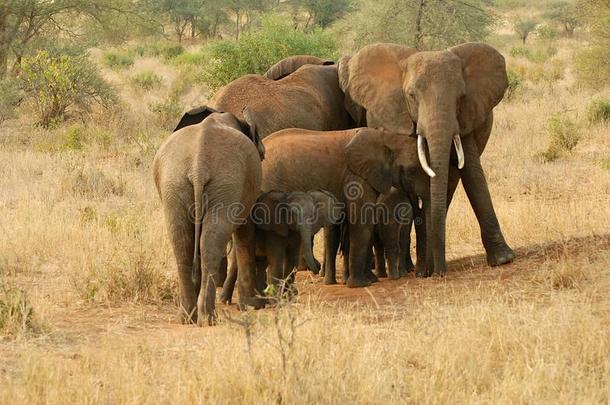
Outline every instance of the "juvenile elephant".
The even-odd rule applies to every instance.
[[[242,112],[246,106],[256,119],[257,132],[261,138],[285,128],[302,128],[316,130],[333,130],[353,128],[354,122],[344,106],[344,94],[339,86],[337,68],[332,62],[309,56],[298,56],[282,60],[272,67],[265,76],[250,74],[237,79],[218,90],[208,104],[216,109],[232,113],[240,119],[244,119]],[[203,119],[204,114],[197,108],[184,114],[176,129],[199,122]]]
[[[263,164],[263,175],[262,190],[304,191],[314,189],[325,189],[332,193],[343,204],[351,247],[347,258],[350,273],[346,283],[348,287],[362,287],[370,285],[373,280],[365,273],[365,264],[374,222],[366,213],[373,207],[380,193],[389,193],[391,186],[401,187],[401,177],[402,171],[397,163],[397,158],[406,145],[404,136],[370,128],[360,128],[355,130],[322,132],[297,129],[284,130],[267,137],[263,142],[266,150],[266,158]],[[339,236],[335,226],[327,233],[325,255],[325,283],[336,283],[335,272],[335,261]]]
[[[220,113],[208,108],[204,108],[205,119],[200,123],[172,133],[162,144],[156,154],[153,163],[154,180],[162,203],[166,225],[178,267],[181,316],[181,321],[213,324],[215,320],[215,281],[227,243],[234,232],[240,267],[248,271],[240,272],[240,295],[244,304],[261,305],[256,299],[252,277],[253,267],[248,250],[251,236],[247,222],[250,210],[259,193],[261,180],[261,162],[264,152],[264,148],[251,123],[241,121],[230,113]]]
[[[374,231],[373,243],[375,254],[375,268],[379,277],[387,277],[394,280],[404,276],[414,268],[409,251],[410,239],[410,234],[413,218],[413,209],[408,194],[401,189],[394,188],[387,194],[381,194],[377,201],[377,220]],[[386,269],[386,259],[387,261],[387,272]]]
[[[302,245],[307,264],[316,274],[318,270],[314,257],[311,239],[322,227],[338,223],[341,219],[341,212],[336,198],[329,192],[322,190],[303,192],[284,192],[275,190],[264,193],[258,198],[251,215],[256,228],[256,251],[258,271],[256,277],[264,277],[266,269],[266,280],[257,280],[258,289],[261,294],[265,284],[277,287],[281,281],[292,281],[294,275],[293,271],[299,259],[299,253]],[[237,268],[233,263],[229,268],[228,275],[223,287],[221,302],[230,303],[237,277]],[[293,286],[287,285],[291,290],[295,291]]]
[[[419,52],[415,49],[395,44],[375,44],[366,46],[352,57],[344,57],[339,64],[339,79],[341,88],[345,93],[346,107],[351,113],[357,124],[384,129],[416,137],[419,162],[430,178],[431,209],[428,217],[433,255],[432,269],[443,275],[446,271],[445,250],[445,224],[447,207],[460,179],[477,217],[489,265],[500,265],[511,261],[516,257],[502,235],[480,161],[480,156],[486,145],[492,129],[493,109],[502,99],[508,82],[504,57],[492,47],[481,43],[467,43],[439,52]],[[451,154],[457,161],[457,167],[450,167]]]

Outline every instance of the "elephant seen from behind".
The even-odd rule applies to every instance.
[[[261,302],[256,297],[253,276],[254,264],[252,260],[251,243],[252,234],[248,222],[250,210],[259,194],[262,173],[260,164],[265,151],[252,123],[244,122],[230,113],[220,113],[205,106],[202,111],[206,118],[200,123],[181,129],[171,134],[162,144],[156,154],[153,163],[153,172],[155,184],[162,203],[166,227],[177,263],[179,284],[180,318],[184,323],[213,324],[216,318],[215,303],[216,286],[215,281],[228,242],[233,235],[240,267],[249,270],[240,272],[240,297],[244,305],[260,306]]]

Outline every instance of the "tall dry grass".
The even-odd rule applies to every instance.
[[[180,73],[154,59],[139,59],[127,72],[109,71],[105,74],[118,86],[129,115],[93,111],[89,119],[51,130],[32,129],[25,118],[0,125],[0,280],[12,293],[0,296],[0,359],[0,403],[39,402],[149,403],[166,402],[274,403],[499,402],[608,403],[610,363],[610,259],[607,240],[610,229],[610,130],[608,122],[588,122],[587,111],[592,98],[609,98],[610,92],[578,88],[571,78],[570,57],[579,40],[559,40],[556,59],[565,65],[564,79],[549,84],[526,79],[520,92],[496,108],[494,132],[482,158],[497,212],[508,242],[521,253],[512,267],[460,270],[452,264],[448,279],[409,280],[398,288],[385,283],[373,287],[356,302],[348,299],[326,300],[329,288],[303,280],[299,286],[302,293],[297,304],[242,314],[228,312],[238,323],[225,319],[215,328],[184,327],[174,322],[175,266],[149,168],[154,151],[166,134],[147,104],[168,98]],[[478,225],[461,187],[448,213],[448,258],[471,258],[482,253]],[[544,163],[537,156],[549,147],[548,119],[560,113],[578,124],[581,136],[574,149],[552,162]],[[131,75],[143,70],[155,70],[164,81],[152,94],[139,95],[128,86]],[[539,243],[571,241],[581,240],[557,254],[538,249]],[[508,57],[509,66],[520,64],[530,69],[533,63]],[[189,105],[193,92],[185,92],[179,101]],[[601,235],[603,242],[594,245],[592,235]]]

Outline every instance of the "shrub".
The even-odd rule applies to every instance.
[[[167,60],[170,60],[180,55],[184,52],[184,50],[183,46],[176,44],[167,43],[162,45],[161,44],[160,51],[161,55]]]
[[[128,68],[132,66],[134,62],[133,58],[126,52],[106,52],[103,56],[103,64],[108,67],[112,69],[123,69]]]
[[[610,122],[610,100],[595,100],[588,106],[588,118],[589,122],[594,124],[604,122]]]
[[[69,127],[64,135],[64,141],[62,149],[69,150],[78,150],[82,149],[83,145],[84,135],[84,128],[80,125],[76,124]]]
[[[155,73],[151,71],[143,71],[136,74],[131,78],[131,82],[134,87],[139,88],[146,90],[151,90],[160,87],[163,81],[161,77]]]
[[[194,65],[203,66],[206,60],[204,52],[186,52],[177,56],[173,59],[172,63],[176,65]]]
[[[308,54],[326,58],[336,58],[337,48],[336,42],[330,34],[319,29],[307,33],[297,30],[287,21],[276,15],[263,18],[261,30],[254,33],[245,33],[238,41],[228,40],[217,41],[207,46],[205,51],[209,56],[209,61],[203,73],[203,79],[210,88],[214,90],[248,73],[262,74],[272,65],[282,58],[297,54]]]
[[[15,110],[23,98],[23,91],[21,87],[21,83],[15,78],[7,76],[6,78],[0,80],[0,123],[15,116]]]
[[[508,83],[508,87],[506,93],[506,98],[509,99],[513,98],[516,94],[522,90],[523,86],[523,77],[513,69],[507,69]]]
[[[550,138],[548,149],[540,154],[544,162],[548,162],[556,160],[566,153],[570,153],[577,145],[580,139],[580,132],[577,124],[563,114],[557,114],[549,117],[547,128]]]
[[[170,130],[174,128],[178,122],[180,117],[184,111],[184,107],[176,97],[170,97],[164,101],[154,103],[149,106],[150,111],[155,115],[155,120],[160,127]]]
[[[544,40],[551,41],[557,38],[558,34],[556,30],[550,26],[548,25],[541,25],[536,31],[538,37]]]
[[[44,331],[45,327],[39,318],[35,314],[33,307],[24,291],[14,286],[6,284],[0,280],[0,338],[9,339],[14,339],[24,335],[36,334]]]
[[[84,56],[53,56],[45,51],[40,51],[34,56],[24,58],[22,62],[22,72],[21,77],[26,91],[31,97],[31,101],[35,107],[39,124],[45,127],[62,119],[69,108],[76,107],[87,109],[95,103],[108,107],[117,101],[117,96],[111,87],[102,79],[94,65]]]
[[[524,46],[516,46],[511,48],[509,52],[511,56],[516,57],[521,57],[525,58],[531,62],[535,63],[539,63],[544,62],[551,58],[557,54],[557,49],[554,45],[549,45],[544,47],[538,47],[531,49]]]

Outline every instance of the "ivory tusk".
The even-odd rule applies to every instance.
[[[435,177],[435,174],[428,164],[426,156],[425,145],[424,146],[425,141],[425,137],[424,139],[421,135],[418,135],[417,142],[418,156],[420,164],[425,172],[431,177]]]
[[[453,138],[453,142],[455,147],[458,159],[458,168],[461,169],[464,167],[464,154],[461,142],[461,139],[459,134],[455,134]]]

